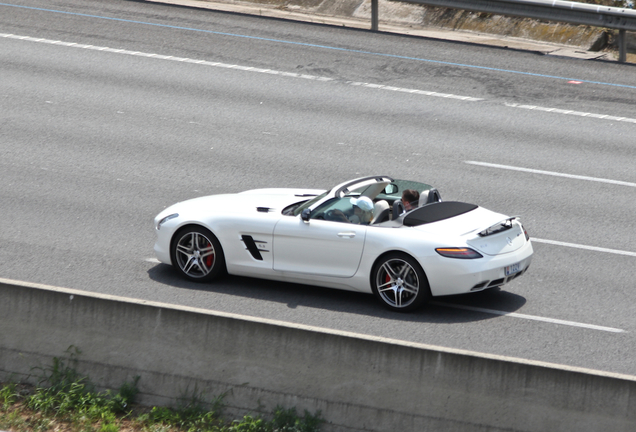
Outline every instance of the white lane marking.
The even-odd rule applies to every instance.
[[[9,34],[0,33],[0,37],[11,39],[15,39],[61,46],[94,50],[143,57],[181,62],[205,65],[209,66],[263,73],[320,81],[334,81],[332,78],[272,70],[268,69],[263,69],[246,66],[201,60],[163,55],[151,53],[146,53],[121,49],[116,49],[107,47],[90,45],[39,38]]]
[[[545,322],[555,324],[571,326],[616,333],[623,333],[627,331],[620,329],[595,325],[563,320],[542,317],[511,312],[501,311],[483,308],[446,303],[434,301],[428,303],[435,305],[478,312],[524,319]]]
[[[600,178],[554,172],[518,167],[483,162],[473,161],[465,161],[465,163],[473,165],[516,171],[560,177],[570,178],[573,179],[598,182],[631,187],[636,187],[636,183],[627,182],[615,180]]]
[[[280,76],[305,79],[326,82],[336,82],[333,78],[266,69],[246,66],[186,58],[177,57],[119,49],[52,40],[0,33],[0,37],[70,47],[101,51],[120,54],[174,61],[231,69],[276,75]],[[467,101],[480,101],[484,99],[465,96],[427,91],[422,90],[396,87],[370,83],[347,81],[347,85],[376,89],[402,92],[411,94],[460,100]]]
[[[144,261],[151,263],[160,264],[160,261],[158,259],[154,258],[146,258]]]
[[[415,89],[403,88],[378,84],[360,82],[356,82],[348,81],[347,84],[354,86],[359,86],[369,88],[378,89],[401,92],[428,96],[445,98],[462,100],[467,101],[480,101],[485,99],[479,98],[444,93],[440,93]]]
[[[561,109],[555,108],[543,107],[531,105],[527,105],[512,103],[505,103],[504,105],[509,107],[540,111],[560,114],[594,118],[606,120],[625,122],[632,123],[636,123],[636,119],[624,117],[619,117],[615,116],[570,110]]]
[[[621,255],[636,257],[636,252],[627,251],[605,248],[584,245],[551,240],[535,238],[531,237],[532,242],[542,243],[555,245],[580,249],[614,254]]]

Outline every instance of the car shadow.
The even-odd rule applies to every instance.
[[[149,278],[158,283],[182,289],[197,291],[206,291],[277,303],[286,304],[288,308],[294,309],[300,306],[337,312],[342,312],[407,322],[436,323],[463,323],[481,321],[500,317],[505,314],[519,310],[526,302],[525,297],[498,288],[494,288],[475,293],[450,296],[436,297],[428,304],[416,311],[408,313],[393,312],[383,307],[373,295],[314,286],[227,275],[217,280],[207,283],[199,283],[187,281],[180,277],[170,265],[158,264],[148,270]]]

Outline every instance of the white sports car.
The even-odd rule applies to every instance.
[[[300,189],[258,189],[239,193],[207,196],[178,203],[161,212],[154,220],[157,237],[154,249],[159,260],[174,267],[179,274],[192,281],[209,281],[223,273],[372,293],[389,309],[403,311],[415,310],[431,297],[474,292],[503,285],[525,273],[531,262],[533,251],[529,236],[516,216],[510,217],[468,203],[442,201],[438,191],[427,184],[393,179],[386,176],[371,176],[345,182],[328,191]],[[420,196],[416,202],[402,203],[403,191],[407,190]]]

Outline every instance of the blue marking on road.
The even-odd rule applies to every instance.
[[[241,38],[308,47],[361,54],[430,63],[434,64],[484,70],[551,79],[571,81],[579,81],[584,83],[625,88],[636,89],[636,86],[630,85],[587,80],[578,78],[571,78],[528,72],[474,65],[457,63],[413,57],[336,47],[284,40],[237,34],[185,27],[163,24],[109,17],[72,12],[19,5],[0,3],[0,6],[14,7],[19,8],[91,18],[160,27],[167,28],[205,33],[217,35]]]

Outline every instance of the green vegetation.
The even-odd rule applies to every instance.
[[[233,432],[318,432],[323,421],[319,412],[313,415],[306,411],[301,417],[294,408],[288,409],[277,407],[268,418],[248,415],[239,420],[228,421],[222,417],[223,395],[210,402],[197,393],[177,399],[177,408],[157,407],[142,407],[134,403],[138,390],[137,385],[139,377],[122,385],[117,392],[97,392],[87,378],[80,376],[72,365],[80,351],[71,352],[70,365],[56,357],[51,368],[41,369],[42,375],[37,386],[13,383],[0,383],[0,429],[15,432],[41,432],[48,431],[71,432]]]
[[[575,0],[584,3],[594,4],[599,5],[615,7],[624,8],[634,8],[634,0]],[[569,1],[575,1],[571,0]]]

